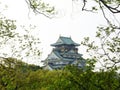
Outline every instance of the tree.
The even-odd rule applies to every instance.
[[[87,52],[89,52],[92,58],[98,62],[100,62],[102,66],[106,69],[112,68],[116,69],[115,68],[119,69],[120,59],[119,49],[120,47],[119,48],[120,42],[120,32],[119,19],[118,21],[115,17],[117,13],[119,16],[120,10],[120,1],[118,0],[94,0],[98,5],[97,7],[93,5],[91,10],[86,9],[87,5],[88,2],[89,4],[89,1],[87,0],[83,0],[83,5],[82,10],[91,11],[99,11],[98,8],[102,11],[103,15],[107,22],[108,26],[98,26],[98,31],[96,33],[96,38],[100,39],[99,40],[99,45],[94,41],[90,41],[89,37],[84,38],[84,39],[85,40],[80,43],[83,44],[83,45],[88,47]],[[112,14],[114,18],[114,21],[109,18],[107,13]],[[105,62],[104,64],[101,62]],[[114,22],[115,21],[117,22]]]
[[[103,68],[108,69],[112,68],[113,69],[117,69],[115,68],[119,69],[120,59],[120,37],[119,33],[120,31],[118,29],[114,29],[110,27],[98,27],[98,31],[96,33],[96,38],[99,38],[96,40],[99,40],[99,44],[95,43],[95,41],[91,41],[91,43],[89,37],[84,38],[84,41],[81,42],[81,44],[87,47],[87,53],[88,51],[91,57],[92,58],[101,64]]]
[[[21,34],[17,32],[17,30],[13,30],[14,27],[16,28],[13,23],[13,21],[9,20],[10,21],[4,20],[6,21],[1,23],[3,23],[1,27],[1,35],[0,33],[1,37],[0,35],[1,42],[0,40],[1,45],[0,47],[1,47],[0,51],[1,51],[0,53],[1,57],[12,57],[22,59],[24,59],[28,57],[30,60],[30,57],[32,57],[31,59],[39,59],[40,57],[41,51],[40,53],[40,48],[37,48],[40,46],[37,46],[41,43],[40,42],[39,38],[36,37],[31,34],[32,30],[36,28],[32,28],[34,27],[32,26],[31,25],[29,30],[24,28],[24,34]],[[8,48],[8,50],[7,51],[4,49]],[[3,25],[5,28],[3,29]],[[12,22],[12,26],[11,24]]]
[[[0,89],[3,90],[5,89],[10,90],[12,90],[17,89],[22,90],[20,89],[24,87],[24,89],[29,87],[29,86],[27,87],[28,80],[27,79],[27,78],[29,74],[38,70],[42,70],[41,69],[39,66],[31,65],[21,61],[22,60],[20,60],[13,58],[0,58]]]
[[[30,25],[29,28],[25,29],[27,28],[24,26],[22,26],[23,33],[22,34],[17,30],[16,21],[14,20],[8,19],[5,17],[3,16],[5,15],[0,14],[0,57],[12,57],[16,58],[23,59],[27,58],[27,60],[30,59],[36,59],[36,60],[40,58],[40,53],[41,55],[40,48],[38,48],[39,46],[37,45],[41,43],[40,42],[39,38],[34,36],[35,35],[30,34],[34,31],[32,30],[35,30],[35,26]]]
[[[108,12],[105,10],[107,10],[113,14],[119,14],[120,12],[120,1],[118,0],[82,0],[83,1],[83,5],[82,10],[85,11],[89,11],[93,12],[95,11],[99,11],[99,9],[102,10],[103,15],[109,24],[111,23],[111,22],[106,15]],[[27,3],[29,7],[29,8],[33,10],[33,12],[40,14],[42,14],[47,17],[49,17],[54,14],[55,14],[56,11],[54,6],[50,7],[52,6],[49,6],[49,4],[47,4],[44,2],[40,0],[25,0]],[[94,4],[90,6],[92,7],[91,8],[87,8],[88,4],[92,2],[95,2],[91,4]],[[78,2],[80,1],[81,3],[81,0],[76,0],[72,0],[72,2]],[[117,28],[119,28],[118,26]]]
[[[106,19],[109,24],[111,24],[111,22],[110,19],[108,19],[110,17],[106,16],[107,13],[112,13],[114,15],[114,14],[119,14],[120,13],[120,1],[119,0],[94,0],[98,4],[98,6],[94,6],[93,4],[92,7],[91,7],[92,9],[89,10],[85,8],[87,7],[87,3],[92,2],[88,0],[83,0],[83,6],[82,9],[83,11],[86,10],[86,11],[96,11],[100,9],[102,12],[105,19]],[[117,28],[120,28],[120,27],[117,27]],[[107,11],[107,10],[109,10]],[[109,12],[108,12],[109,11]]]
[[[107,8],[110,12],[115,13],[120,13],[120,8],[119,7],[120,1],[118,0],[108,0],[110,1],[106,0],[94,0],[95,2],[99,4],[101,10],[102,9]],[[86,2],[87,4],[88,0],[83,0],[83,4],[84,2],[82,10],[87,10],[85,9],[86,5]],[[96,10],[95,7],[92,7],[92,10]]]

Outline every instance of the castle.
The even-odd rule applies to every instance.
[[[78,48],[77,48],[80,44],[74,42],[71,38],[72,37],[64,37],[60,36],[56,43],[50,45],[54,47],[52,51],[48,56],[43,62],[44,62],[44,69],[52,70],[57,69],[61,69],[65,67],[67,65],[76,65],[80,68],[83,68],[85,65],[85,61],[82,57],[82,56],[83,55],[78,53]]]

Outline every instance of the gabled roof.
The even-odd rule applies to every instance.
[[[56,43],[50,45],[53,46],[66,45],[70,45],[79,46],[80,44],[74,42],[71,38],[72,37],[64,37],[60,36]]]
[[[47,59],[42,62],[51,62],[55,61],[53,62],[58,61],[62,61],[60,60],[65,61],[74,61],[76,59],[80,59],[82,56],[82,54],[77,54],[71,53],[73,54],[67,53],[61,53],[55,50],[54,49],[51,53],[51,54],[48,55]],[[75,56],[73,57],[70,56]],[[68,57],[69,56],[71,57]]]

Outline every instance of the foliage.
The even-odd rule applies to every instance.
[[[120,13],[120,11],[119,7],[120,1],[118,0],[92,0],[94,1],[98,4],[100,9],[103,9],[107,8],[110,12],[115,13]],[[85,8],[87,4],[89,1],[87,0],[83,0],[83,2],[84,4],[82,9],[85,10],[87,10]],[[97,10],[99,9],[95,9],[96,7],[95,8],[93,4],[92,10]]]
[[[10,37],[8,38],[14,37],[15,33],[14,30],[15,32],[16,26],[14,23],[16,21],[4,18],[1,17],[0,20],[0,37],[5,37],[3,36],[8,37]]]
[[[9,41],[7,42],[12,44],[9,45],[11,49],[11,57],[16,57],[21,59],[33,57],[30,59],[39,59],[40,57],[41,51],[40,53],[40,48],[37,48],[40,46],[37,46],[41,43],[40,42],[39,38],[38,38],[33,35],[32,36],[33,29],[34,29],[36,28],[31,29],[33,27],[30,25],[29,27],[30,29],[26,29],[25,28],[24,26],[23,30],[24,28],[24,34],[19,34],[19,33],[13,38]]]
[[[9,19],[5,17],[0,12],[0,56],[3,57],[12,57],[20,59],[22,59],[26,57],[26,58],[30,58],[31,56],[35,56],[31,58],[33,59],[37,59],[40,58],[40,53],[41,55],[40,48],[39,50],[38,45],[40,42],[39,38],[38,38],[31,34],[35,28],[35,26],[34,28],[31,24],[29,27],[29,29],[22,28],[23,30],[22,35],[17,28],[16,23],[16,21],[14,20]]]
[[[95,43],[97,42],[91,41],[91,43],[89,37],[84,38],[84,41],[81,42],[82,45],[87,47],[87,53],[88,51],[91,57],[89,58],[92,58],[98,62],[100,62],[103,68],[104,67],[106,69],[110,69],[110,68],[119,70],[120,58],[120,37],[119,33],[120,33],[119,29],[114,29],[113,27],[109,27],[110,26],[106,27],[98,27],[98,31],[96,33],[96,37],[98,38],[99,42],[99,44]],[[103,61],[104,63],[104,64],[102,63]]]
[[[25,0],[27,3],[29,7],[29,9],[32,9],[34,13],[41,14],[49,18],[53,18],[51,17],[56,14],[55,9],[55,8],[51,6],[47,3],[46,3],[41,0]]]
[[[107,20],[109,22],[109,26],[107,27],[98,27],[98,30],[96,36],[100,41],[100,45],[95,45],[95,42],[89,42],[89,37],[85,38],[85,41],[82,42],[83,45],[88,47],[87,52],[90,52],[91,56],[91,58],[87,59],[87,65],[84,70],[78,68],[74,66],[68,66],[63,70],[52,70],[54,71],[42,70],[39,66],[31,65],[30,65],[21,61],[17,60],[13,58],[1,58],[0,61],[0,89],[3,90],[120,90],[120,74],[115,71],[119,69],[119,68],[118,64],[120,59],[120,53],[119,55],[120,49],[119,45],[120,47],[119,27],[118,27]],[[21,52],[25,50],[25,52],[27,48],[28,55],[32,55],[28,52],[33,51],[38,52],[40,55],[40,51],[34,51],[38,49],[36,48],[31,48],[36,42],[33,41],[37,40],[32,36],[27,34],[29,33],[28,31],[26,36],[26,34],[22,36],[15,32],[16,28],[16,25],[15,25],[13,20],[10,20],[5,18],[1,18],[0,21],[0,37],[1,45],[5,43],[11,42],[16,41],[21,43],[19,44],[23,46],[17,46],[21,49],[18,51],[13,51],[11,56],[15,56],[16,52],[20,52],[19,55],[21,55]],[[48,17],[49,17],[49,14],[54,14],[54,7],[51,7],[43,2],[38,0],[26,0],[26,1],[30,7],[34,12],[42,14]],[[100,9],[103,11],[103,15],[105,15],[103,10],[105,7],[109,9],[112,13],[119,13],[119,0],[108,0],[110,1],[104,0],[94,0],[100,5]],[[105,70],[102,69],[98,72],[94,72],[95,63],[98,61],[102,61],[101,60],[106,62],[103,66],[104,68],[105,66]],[[13,45],[12,43],[12,48],[13,50],[17,50],[14,43]],[[86,2],[89,0],[84,0],[84,4],[83,9],[85,8]],[[97,7],[92,7],[93,10],[99,10],[95,8]],[[117,7],[114,7],[113,4],[117,5]]]
[[[36,28],[31,29],[33,27],[31,26],[30,25],[30,29],[28,29],[23,28],[24,30],[23,32],[25,33],[21,34],[20,34],[16,28],[18,27],[15,25],[15,21],[13,20],[8,19],[4,18],[1,17],[0,22],[0,56],[5,57],[15,57],[21,59],[26,58],[24,57],[28,57],[35,56],[32,58],[36,59],[39,58],[41,53],[40,50],[39,48],[38,50],[38,45],[40,42],[39,38],[38,38],[31,34],[33,30],[34,29]],[[7,48],[7,52],[6,50]]]
[[[83,1],[83,5],[82,10],[85,11],[96,12],[100,12],[100,9],[102,13],[104,18],[106,19],[107,23],[109,26],[110,28],[112,26],[113,29],[120,29],[119,22],[119,18],[116,16],[119,16],[120,12],[120,0],[81,0]],[[90,2],[95,2],[90,5],[92,7],[89,7],[89,3],[92,3]]]
[[[0,89],[3,90],[13,90],[17,88],[19,88],[25,84],[23,83],[27,83],[26,79],[29,74],[31,71],[35,71],[42,68],[39,67],[34,65],[30,65],[21,61],[22,60],[17,60],[13,58],[1,58],[0,61]]]
[[[30,68],[31,66],[27,64],[12,58],[6,58],[4,62],[0,64],[0,89],[3,90],[119,90],[120,84],[120,78],[118,74],[113,70],[105,71],[101,70],[100,72],[94,72],[90,70],[83,71],[82,69],[78,69],[77,67],[73,66],[68,66],[63,70],[52,70],[54,71],[43,70],[39,68],[35,70],[34,70]]]

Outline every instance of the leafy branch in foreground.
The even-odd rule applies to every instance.
[[[81,44],[87,47],[87,52],[89,52],[89,54],[90,54],[92,58],[96,59],[96,61],[101,63],[102,66],[106,69],[114,68],[115,70],[115,68],[118,69],[120,68],[119,66],[120,62],[120,33],[119,29],[114,29],[108,26],[109,27],[98,27],[98,31],[96,32],[96,36],[99,40],[99,44],[97,46],[96,43],[94,41],[92,42],[91,43],[88,37],[83,39],[85,40],[81,42]],[[105,63],[102,63],[103,62]]]
[[[40,41],[40,39],[36,37],[33,35],[32,34],[34,28],[35,29],[34,27],[32,30],[32,26],[30,26],[29,29],[22,28],[24,29],[24,34],[20,34],[22,35],[18,34],[14,37],[16,38],[14,38],[9,42],[12,42],[11,47],[11,54],[12,52],[11,56],[13,57],[17,57],[21,59],[25,58],[38,59],[40,58],[41,52],[39,47]]]
[[[96,12],[100,12],[100,9],[102,13],[104,18],[106,19],[107,23],[110,27],[114,25],[115,26],[111,28],[113,28],[120,29],[119,17],[118,17],[120,13],[120,0],[82,0],[83,2],[82,10],[85,11]],[[79,1],[81,0],[76,0]]]
[[[47,4],[41,0],[25,0],[29,7],[29,9],[32,9],[34,13],[39,14],[41,14],[49,18],[53,18],[51,17],[54,16],[56,14],[55,9],[54,7],[49,5],[50,4]]]
[[[94,0],[97,4],[98,2],[98,4],[100,8],[101,9],[105,9],[106,8],[111,12],[115,14],[118,13],[120,13],[120,1],[118,0]],[[83,0],[83,5],[82,10],[85,10],[90,11],[85,8],[87,4],[89,1],[87,0]],[[91,10],[91,11],[94,10],[98,10],[94,5]],[[93,0],[91,0],[91,1],[92,1]]]
[[[7,19],[4,17],[5,18],[1,17],[0,20],[0,37],[5,38],[11,38],[15,36],[15,31],[16,27],[15,22],[14,20]]]
[[[0,51],[0,56],[3,57],[12,57],[20,59],[27,59],[28,61],[28,57],[31,61],[31,59],[35,59],[33,61],[40,58],[41,52],[39,47],[38,49],[40,42],[39,38],[38,38],[33,35],[32,36],[32,31],[31,26],[29,30],[28,29],[24,29],[23,34],[21,34],[18,32],[16,31],[18,30],[12,30],[14,25],[12,21],[12,24],[12,26],[11,26],[10,27],[11,23],[10,25],[9,23],[8,26],[7,26],[4,25],[7,25],[7,24],[6,23],[2,24],[3,26],[7,27],[9,26],[9,27],[11,28],[3,28],[2,26],[1,31],[0,44],[1,44],[0,47],[1,48]],[[16,29],[15,27],[14,29]],[[35,62],[37,62],[36,60]]]

